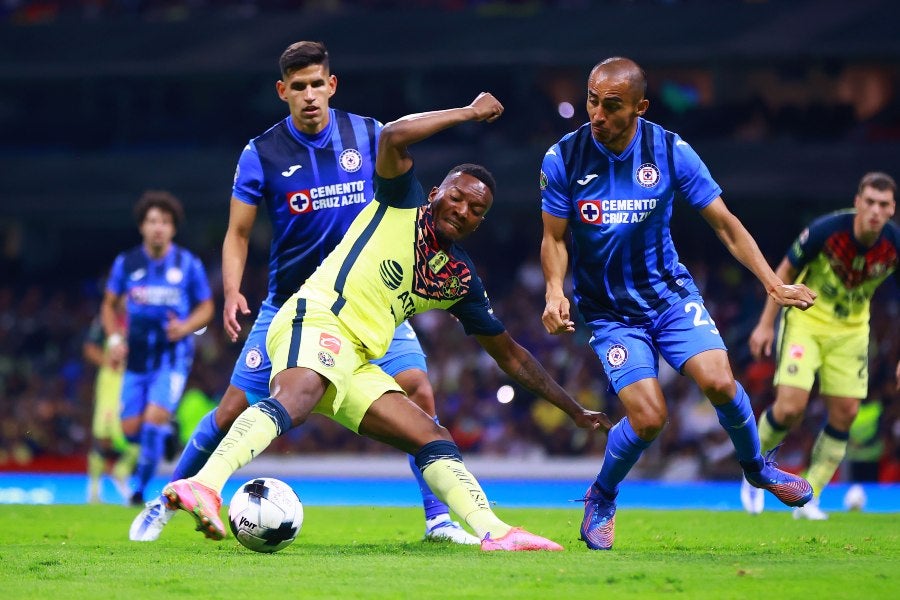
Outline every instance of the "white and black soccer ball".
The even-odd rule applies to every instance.
[[[290,545],[300,532],[303,521],[303,506],[298,496],[290,486],[280,480],[272,478],[257,478],[244,483],[232,497],[228,511],[231,531],[241,544],[251,550],[264,553],[276,552]]]

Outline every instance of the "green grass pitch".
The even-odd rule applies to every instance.
[[[421,510],[414,508],[305,506],[304,528],[295,543],[277,554],[263,555],[242,548],[233,537],[214,543],[193,531],[193,520],[183,513],[176,516],[156,543],[129,543],[126,533],[136,510],[117,506],[42,506],[8,505],[0,507],[0,592],[5,599],[180,599],[247,598],[253,600],[288,598],[563,598],[716,598],[900,598],[900,517],[896,514],[834,513],[827,522],[794,521],[786,511],[750,516],[740,512],[621,510],[617,517],[617,537],[614,551],[589,552],[578,539],[580,509],[498,509],[500,518],[556,540],[567,548],[564,552],[481,553],[478,548],[420,541],[424,524]]]

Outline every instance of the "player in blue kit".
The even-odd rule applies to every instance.
[[[133,210],[143,239],[142,244],[117,256],[111,270],[101,307],[101,319],[107,338],[110,368],[125,364],[121,401],[121,424],[124,435],[131,443],[140,443],[140,452],[130,483],[132,504],[143,504],[145,487],[154,474],[163,455],[166,441],[171,432],[171,420],[182,394],[192,363],[194,351],[194,332],[206,326],[213,317],[214,307],[209,284],[201,261],[189,251],[171,242],[183,217],[183,207],[178,199],[165,191],[146,191],[138,201]],[[125,320],[121,318],[124,306]]]
[[[249,237],[259,206],[264,205],[272,225],[273,235],[270,251],[268,296],[264,301],[235,366],[229,386],[218,407],[201,420],[174,471],[173,481],[195,475],[247,405],[269,396],[270,361],[265,345],[266,333],[277,310],[312,273],[345,235],[351,222],[373,197],[374,158],[382,125],[377,120],[330,108],[329,103],[337,87],[337,77],[330,72],[328,52],[322,43],[303,41],[290,45],[280,57],[281,80],[275,85],[279,97],[289,105],[290,115],[245,146],[238,163],[230,207],[229,225],[223,246],[224,326],[233,342],[242,329],[237,316],[251,314],[240,288],[248,250]],[[425,355],[412,327],[405,321],[397,328],[388,354],[375,362],[391,375],[414,402],[434,418],[435,412],[433,393],[426,371]],[[448,507],[432,493],[410,455],[410,465],[422,493],[426,522],[425,538],[473,545],[481,542],[450,518]],[[154,541],[175,511],[167,510],[162,497],[150,502],[131,524],[130,539],[137,541]]]
[[[590,73],[587,89],[588,122],[547,150],[540,175],[544,230],[540,257],[546,281],[546,306],[541,318],[548,333],[559,334],[575,331],[563,285],[568,261],[566,231],[572,230],[574,299],[592,334],[590,342],[627,414],[611,429],[600,473],[586,493],[581,535],[590,549],[609,549],[613,546],[616,499],[620,483],[667,422],[666,404],[657,378],[659,355],[679,371],[690,376],[713,404],[723,427],[728,432],[748,481],[775,494],[784,503],[797,507],[809,501],[813,491],[804,479],[779,470],[762,456],[749,397],[733,376],[723,342],[687,269],[679,263],[668,226],[676,197],[698,210],[732,254],[755,274],[775,303],[805,309],[813,304],[815,295],[803,285],[785,285],[769,267],[750,234],[722,202],[721,191],[696,153],[678,135],[642,118],[650,103],[645,97],[646,79],[642,69],[631,60],[617,57],[598,63]]]

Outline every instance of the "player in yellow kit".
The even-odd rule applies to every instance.
[[[581,428],[606,429],[611,425],[605,414],[587,410],[554,382],[535,358],[512,338],[494,314],[472,261],[457,242],[477,229],[492,205],[495,185],[492,175],[481,165],[458,165],[427,196],[414,174],[408,147],[442,130],[468,121],[493,121],[502,114],[503,106],[491,94],[481,94],[467,107],[410,115],[384,126],[376,157],[375,198],[353,222],[345,237],[294,296],[281,307],[268,332],[267,346],[273,365],[269,397],[243,412],[198,475],[172,483],[163,491],[172,505],[192,513],[207,538],[220,539],[226,534],[219,516],[220,491],[231,474],[265,449],[276,436],[304,422],[313,411],[324,414],[352,430],[414,455],[424,478],[435,494],[470,525],[482,540],[481,550],[562,550],[557,543],[505,523],[496,516],[476,479],[468,472],[450,433],[404,396],[396,382],[368,360],[384,355],[397,325],[414,314],[437,307],[451,312],[510,376],[527,389],[564,410]]]
[[[782,310],[777,346],[776,401],[760,418],[758,426],[763,453],[778,446],[791,428],[802,420],[816,375],[819,379],[819,391],[827,408],[828,422],[815,442],[806,476],[814,491],[814,500],[794,510],[794,517],[815,520],[828,519],[818,504],[821,494],[844,458],[851,426],[868,391],[869,307],[874,291],[890,274],[899,275],[900,229],[891,219],[895,211],[896,184],[888,174],[870,171],[859,183],[853,209],[833,213],[817,219],[801,233],[775,272],[784,281],[801,282],[819,294],[816,304],[806,312],[788,308]],[[750,350],[756,358],[770,355],[775,332],[774,325],[777,307],[768,300],[759,321],[750,338]],[[743,481],[741,492],[742,503],[748,512],[757,513],[763,511],[763,495]],[[898,363],[896,374],[900,385],[900,367]]]
[[[139,448],[125,439],[120,419],[121,395],[124,365],[113,361],[107,350],[107,342],[99,317],[91,324],[82,348],[83,358],[98,369],[94,386],[94,409],[92,423],[92,444],[88,456],[88,486],[87,499],[90,504],[101,502],[100,487],[101,476],[109,473],[123,501],[127,502],[130,497],[128,479],[135,464]]]

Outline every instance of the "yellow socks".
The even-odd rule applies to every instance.
[[[818,436],[812,450],[809,466],[806,477],[813,489],[814,495],[817,499],[823,490],[831,480],[844,458],[848,442],[847,434],[826,427]]]
[[[228,478],[237,470],[248,463],[265,449],[278,435],[278,430],[273,420],[256,406],[252,406],[244,411],[237,419],[204,466],[192,479],[215,490],[220,492]]]
[[[770,419],[770,408],[761,414],[758,423],[758,431],[761,447],[761,452],[763,455],[780,444],[786,436],[789,430],[786,428],[776,428],[772,423]]]
[[[479,538],[483,539],[488,532],[494,539],[504,536],[512,527],[500,520],[492,511],[486,496],[476,479],[459,460],[439,459],[428,465],[423,472],[423,477],[433,492],[443,501],[475,531]]]

